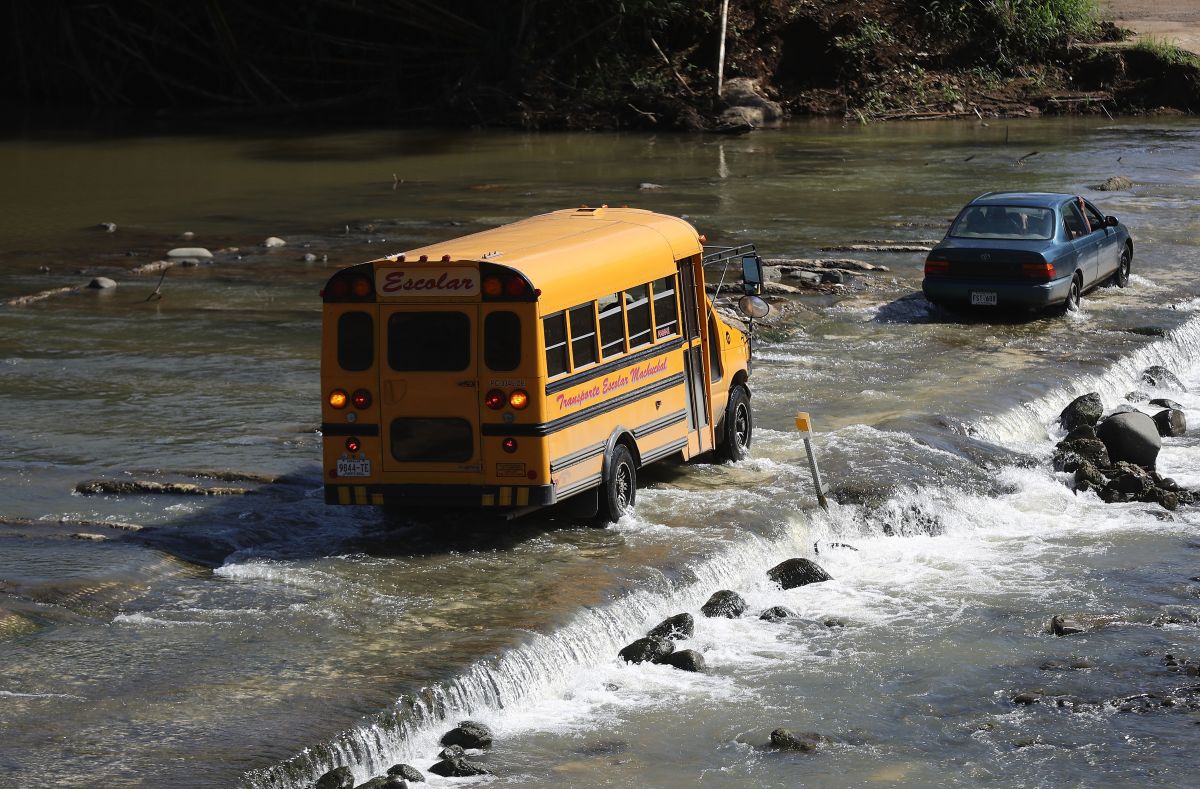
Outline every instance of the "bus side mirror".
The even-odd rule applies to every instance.
[[[764,278],[762,260],[758,255],[746,255],[742,257],[743,277],[743,286],[745,295],[758,295],[762,293]]]

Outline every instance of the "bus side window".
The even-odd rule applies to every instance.
[[[484,353],[485,363],[488,368],[495,371],[510,371],[516,369],[521,363],[521,325],[519,316],[515,312],[505,311],[492,312],[486,317],[484,327]]]
[[[650,344],[653,340],[651,325],[649,290],[648,285],[641,285],[624,291],[625,306],[628,325],[629,347],[631,349]]]
[[[546,350],[547,377],[552,377],[566,372],[569,366],[569,361],[566,334],[566,317],[563,311],[543,318],[544,343]]]
[[[374,359],[374,321],[369,313],[361,311],[344,312],[338,319],[337,344],[338,364],[344,371],[366,371],[372,366]]]
[[[655,339],[671,336],[679,333],[678,322],[678,314],[675,287],[675,276],[673,275],[652,282],[654,309]]]
[[[588,302],[573,308],[569,311],[570,319],[571,346],[573,359],[573,370],[597,362],[596,331],[596,317],[594,303]]]
[[[601,342],[601,358],[607,358],[625,351],[625,329],[621,303],[617,293],[602,297],[598,300]]]

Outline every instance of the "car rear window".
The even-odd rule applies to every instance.
[[[1054,214],[1052,210],[1044,208],[1020,206],[973,205],[966,208],[951,227],[950,236],[960,238],[1004,239],[1019,240],[1048,240],[1054,236]]]

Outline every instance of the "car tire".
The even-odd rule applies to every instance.
[[[1128,286],[1130,280],[1131,264],[1131,255],[1129,247],[1127,245],[1122,251],[1118,268],[1113,277],[1113,282],[1117,287],[1124,288]]]
[[[636,499],[636,465],[628,446],[618,442],[613,448],[602,483],[600,494],[598,521],[603,524],[614,523],[622,516],[633,509]]]
[[[1076,312],[1081,309],[1081,298],[1082,292],[1081,279],[1077,274],[1073,279],[1066,299],[1065,306],[1067,311]]]
[[[717,447],[717,453],[720,459],[735,462],[743,461],[748,455],[752,439],[754,421],[748,391],[740,385],[731,389],[722,424],[723,426],[722,434]]]

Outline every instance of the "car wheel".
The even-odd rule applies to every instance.
[[[1068,293],[1065,306],[1068,311],[1074,312],[1081,310],[1081,290],[1080,277],[1077,276],[1072,279],[1071,287]]]
[[[1129,285],[1131,268],[1131,257],[1128,245],[1122,251],[1118,268],[1114,276],[1114,283],[1119,287],[1123,288]]]
[[[738,385],[731,390],[723,421],[724,429],[717,451],[720,459],[736,462],[743,460],[747,457],[752,439],[753,427],[753,417],[749,397],[744,387]]]
[[[620,517],[633,509],[636,498],[636,466],[631,453],[624,444],[619,443],[614,446],[600,493],[600,506],[598,517],[602,523],[615,523]]]

